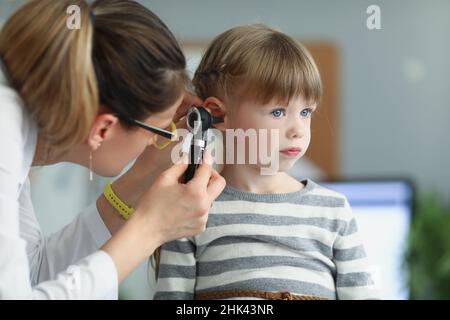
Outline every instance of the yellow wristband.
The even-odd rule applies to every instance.
[[[134,208],[130,207],[127,205],[121,200],[117,196],[112,189],[111,182],[110,182],[106,184],[104,188],[103,193],[108,202],[114,207],[125,220],[127,220],[131,215],[134,211]]]

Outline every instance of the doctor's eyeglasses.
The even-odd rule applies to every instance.
[[[155,134],[153,137],[153,144],[157,149],[161,150],[168,146],[171,142],[175,141],[177,137],[176,126],[173,120],[170,125],[170,132],[168,129],[164,129],[158,128],[137,120],[130,120],[129,123],[133,124],[151,132]]]

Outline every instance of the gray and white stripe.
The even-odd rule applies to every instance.
[[[245,289],[271,291],[288,291],[292,293],[318,296],[330,299],[367,299],[378,298],[378,292],[372,278],[364,248],[357,229],[357,223],[344,196],[331,190],[320,187],[310,180],[306,180],[304,189],[298,192],[287,194],[263,195],[247,193],[227,187],[211,208],[206,231],[200,235],[189,239],[182,239],[165,244],[161,254],[160,271],[155,299],[192,299],[195,292],[207,292],[221,290]]]

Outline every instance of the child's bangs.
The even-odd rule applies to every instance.
[[[288,105],[291,99],[301,96],[309,104],[318,104],[321,98],[322,90],[320,75],[311,57],[307,54],[306,49],[298,50],[294,46],[277,44],[277,48],[268,50],[258,53],[259,57],[256,57],[249,62],[247,72],[243,77],[239,91],[239,96],[241,99],[253,101],[264,104],[274,101],[283,105]]]

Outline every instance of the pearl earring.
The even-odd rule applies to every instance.
[[[90,172],[89,177],[90,181],[93,181],[93,177],[92,164],[92,151],[90,151],[89,158],[89,168]]]

